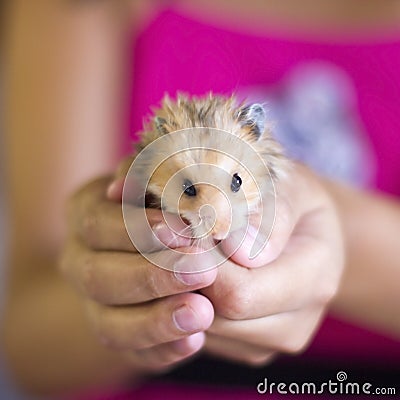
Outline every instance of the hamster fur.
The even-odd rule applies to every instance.
[[[214,240],[224,239],[232,231],[240,228],[248,223],[249,217],[259,209],[261,198],[266,189],[270,191],[273,182],[285,176],[288,166],[288,160],[284,155],[281,147],[272,137],[270,128],[266,122],[266,113],[262,105],[258,104],[247,105],[238,103],[234,96],[228,97],[210,94],[203,97],[190,97],[179,93],[175,101],[167,96],[163,99],[161,108],[154,110],[154,114],[144,126],[140,141],[136,147],[137,152],[144,151],[160,138],[164,139],[161,145],[150,151],[141,161],[139,178],[146,187],[146,195],[151,199],[149,206],[159,207],[168,212],[180,215],[189,223],[194,237],[201,237],[209,233]],[[176,182],[170,181],[173,176],[177,177]]]

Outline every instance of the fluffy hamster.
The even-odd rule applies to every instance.
[[[168,212],[180,215],[191,226],[191,234],[196,238],[207,236],[217,240],[225,239],[229,233],[246,225],[253,214],[260,211],[260,207],[264,194],[272,191],[273,182],[283,176],[287,167],[287,161],[280,146],[273,138],[266,122],[266,112],[261,104],[237,104],[235,97],[226,97],[210,94],[204,97],[190,97],[180,94],[175,101],[167,96],[163,99],[161,108],[154,110],[154,114],[145,125],[137,149],[139,155],[136,159],[137,178],[146,190],[147,206],[160,208]]]

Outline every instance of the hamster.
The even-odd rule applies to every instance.
[[[234,96],[226,97],[210,93],[203,97],[191,97],[180,93],[175,100],[167,96],[162,101],[161,108],[155,109],[140,135],[140,141],[136,147],[138,155],[135,160],[136,180],[142,184],[145,192],[147,207],[157,207],[167,212],[180,215],[190,227],[190,235],[194,238],[210,237],[217,241],[223,240],[232,232],[248,225],[252,215],[260,212],[265,193],[273,193],[273,184],[287,174],[287,160],[280,145],[274,140],[266,120],[266,112],[261,104],[239,104]]]

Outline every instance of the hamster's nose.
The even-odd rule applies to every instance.
[[[200,220],[204,227],[207,231],[207,233],[210,233],[214,226],[216,221],[216,213],[215,209],[211,205],[207,204],[205,205],[204,205],[200,208],[199,213]]]
[[[199,216],[208,235],[212,236],[216,240],[221,240],[226,238],[229,233],[232,220],[232,212],[229,200],[225,194],[218,189],[207,187],[207,203],[202,205],[199,211]]]

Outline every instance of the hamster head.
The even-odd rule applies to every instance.
[[[144,131],[139,148],[141,152],[137,158],[137,167],[139,178],[148,194],[157,200],[157,206],[168,212],[180,215],[189,223],[195,238],[210,236],[218,241],[226,238],[230,232],[246,226],[252,214],[258,212],[265,194],[273,192],[273,180],[278,179],[284,169],[284,159],[279,146],[272,138],[266,126],[266,114],[263,107],[259,104],[235,106],[235,99],[211,96],[202,99],[179,96],[176,102],[166,98],[161,109],[157,110],[150,126]]]

